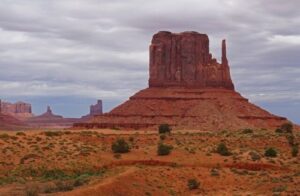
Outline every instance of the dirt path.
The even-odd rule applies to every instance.
[[[60,193],[59,193],[55,195],[62,196],[99,196],[99,193],[101,196],[101,188],[114,183],[117,179],[122,177],[127,176],[133,173],[138,169],[134,167],[130,167],[130,168],[123,172],[118,175],[106,178],[99,183],[93,184],[68,192]]]

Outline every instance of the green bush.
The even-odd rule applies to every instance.
[[[288,133],[292,133],[293,129],[293,125],[290,123],[285,123],[283,124],[282,124],[280,128],[283,132]]]
[[[292,148],[291,153],[293,157],[296,157],[297,156],[299,152],[299,148],[298,145],[296,145],[292,146]]]
[[[168,155],[172,152],[170,151],[174,148],[170,145],[168,145],[161,143],[158,144],[157,154],[161,156]]]
[[[126,153],[130,151],[130,148],[128,143],[122,138],[119,139],[118,139],[112,144],[111,148],[114,153]]]
[[[264,155],[267,157],[277,157],[277,151],[273,148],[268,148],[267,150],[266,148]]]
[[[159,127],[159,134],[170,133],[171,131],[171,129],[169,125],[167,124],[161,124]]]
[[[27,135],[23,132],[17,132],[16,135],[19,136],[25,136]]]
[[[10,137],[8,134],[4,133],[2,134],[0,134],[0,139],[5,140],[9,139]]]
[[[227,147],[224,143],[220,143],[217,147],[216,152],[221,155],[224,156],[230,156],[231,154]]]
[[[62,135],[62,132],[56,131],[46,131],[45,134],[46,136],[51,137],[58,136]]]
[[[278,128],[274,131],[277,133],[283,133],[283,130],[280,128]]]
[[[294,146],[295,144],[295,138],[293,134],[288,134],[287,133],[286,138],[290,146]]]
[[[187,185],[190,190],[197,189],[199,188],[200,184],[200,182],[199,182],[195,179],[189,179]]]
[[[244,134],[249,134],[253,133],[253,130],[248,128],[246,129],[245,129],[241,132]]]

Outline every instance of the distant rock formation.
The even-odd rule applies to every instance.
[[[47,106],[47,108],[46,112],[42,114],[39,116],[35,117],[35,119],[49,119],[47,120],[54,119],[63,119],[63,116],[53,114],[52,110],[51,110],[50,106]]]
[[[102,101],[103,100],[97,100],[97,103],[95,105],[91,105],[90,108],[90,115],[101,115],[103,114]]]
[[[0,104],[1,112],[4,114],[9,115],[22,120],[26,118],[29,118],[34,116],[32,113],[31,104],[23,102],[20,101],[16,103],[12,103],[1,101],[0,100]]]
[[[233,90],[234,88],[230,75],[228,63],[226,55],[226,44],[224,39],[222,42],[222,64],[218,63],[217,60],[213,58],[209,50],[209,40],[207,35],[194,32],[185,32],[177,34],[165,31],[161,31],[153,36],[152,42],[150,46],[150,70],[149,87],[169,87],[173,86],[192,87],[218,87]]]
[[[270,113],[251,103],[234,90],[234,86],[231,79],[226,51],[226,43],[224,39],[222,42],[222,55],[221,64],[212,58],[209,49],[209,40],[207,35],[194,32],[185,32],[177,34],[169,32],[163,31],[154,35],[150,47],[149,88],[142,90],[134,95],[126,102],[118,106],[108,113],[100,116],[93,117],[89,122],[83,123],[75,123],[74,128],[114,128],[137,129],[156,129],[161,124],[167,123],[175,129],[185,130],[192,129],[213,131],[222,130],[235,130],[248,128],[259,129],[274,129],[284,123],[289,122],[286,118],[277,116]]]
[[[42,128],[53,127],[61,128],[64,127],[69,127],[73,125],[73,123],[78,122],[79,122],[79,119],[73,118],[65,118],[62,116],[53,114],[52,110],[51,110],[50,106],[47,106],[47,108],[46,112],[38,116],[33,117],[26,120],[26,123],[30,125],[32,127]]]
[[[90,113],[87,115],[81,117],[82,120],[84,121],[91,118],[96,115],[102,115],[103,113],[102,100],[97,100],[97,103],[93,105],[90,105]]]

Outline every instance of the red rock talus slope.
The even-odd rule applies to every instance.
[[[0,113],[0,130],[10,130],[19,129],[17,128],[25,127],[26,125],[26,124],[19,120],[9,115],[4,114]]]
[[[222,130],[227,129],[232,130],[246,128],[274,128],[288,121],[284,118],[276,116],[250,103],[238,93],[234,90],[234,86],[231,79],[228,61],[226,55],[226,43],[224,39],[222,42],[222,62],[218,63],[212,56],[209,51],[209,40],[207,35],[194,32],[185,32],[178,34],[163,31],[154,35],[150,47],[149,88],[143,90],[132,96],[129,100],[117,107],[107,114],[96,116],[86,123],[76,123],[73,127],[84,128],[123,128],[134,129],[155,128],[159,125],[165,123],[169,124],[178,129]]]
[[[114,109],[110,113],[96,117],[88,123],[79,123],[75,125],[79,127],[94,128],[136,128],[134,129],[156,127],[161,124],[167,123],[179,129],[223,130],[225,129],[234,130],[244,128],[274,128],[287,121],[284,118],[273,115],[266,111],[250,103],[237,92],[231,90],[221,89],[191,89],[175,87],[168,88],[149,88],[141,91],[134,95],[127,101]]]

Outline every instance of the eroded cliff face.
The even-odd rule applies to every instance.
[[[113,109],[111,112],[101,115],[97,115],[90,118],[88,122],[81,122],[73,125],[77,128],[113,128],[136,129],[156,129],[161,124],[167,123],[176,129],[205,130],[209,131],[224,130],[236,130],[245,128],[264,129],[273,129],[288,121],[286,118],[274,115],[251,103],[234,90],[234,86],[231,79],[227,56],[226,55],[226,41],[222,39],[222,52],[221,63],[217,62],[212,56],[209,51],[209,40],[207,35],[194,32],[173,33],[162,31],[154,35],[150,47],[149,88],[140,91],[134,95],[127,101]]]
[[[4,114],[12,116],[16,118],[22,119],[27,118],[29,118],[33,116],[31,106],[31,104],[22,102],[12,103],[1,101],[0,100],[1,107],[0,111]]]
[[[154,35],[150,46],[149,87],[165,87],[176,86],[201,88],[205,87],[224,88],[234,90],[234,86],[231,79],[226,53],[226,43],[223,39],[222,46],[222,63],[218,63],[216,59],[213,58],[209,50],[209,39],[207,35],[194,32],[185,32],[177,34],[165,31],[161,31]]]
[[[95,105],[91,105],[90,108],[90,114],[88,115],[92,116],[95,115],[99,115],[103,114],[102,104],[102,100],[98,100],[96,104]]]

